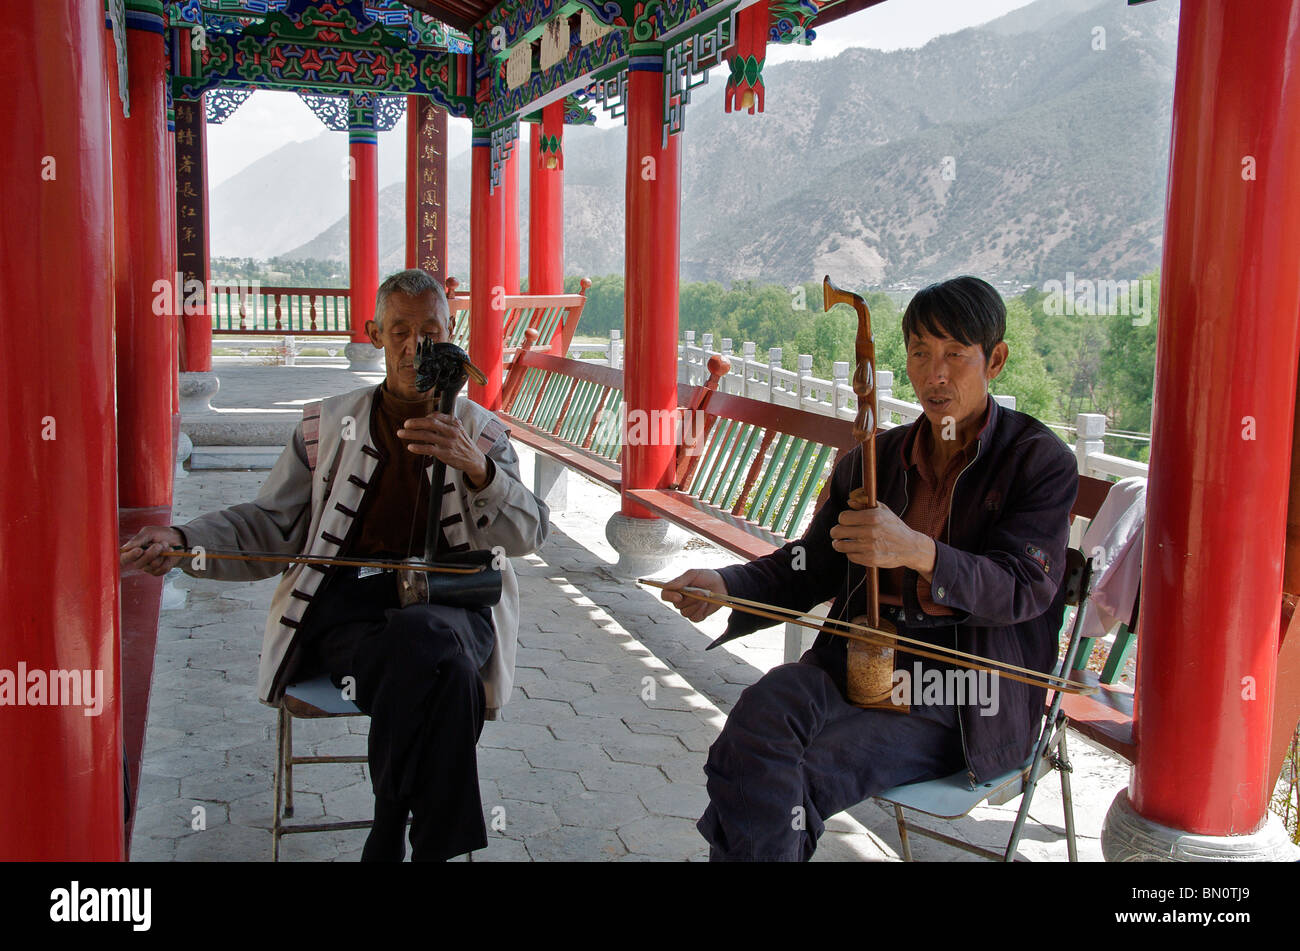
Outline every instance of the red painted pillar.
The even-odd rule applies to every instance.
[[[519,204],[518,141],[510,151],[502,168],[504,193],[503,208],[503,225],[504,285],[507,294],[518,294],[520,290],[520,280],[521,274],[519,244],[520,239]]]
[[[351,342],[370,344],[365,329],[366,322],[373,318],[378,284],[378,196],[377,173],[377,137],[372,120],[369,124],[352,126],[349,131],[349,146],[351,179],[349,185],[349,265]]]
[[[408,269],[418,267],[420,230],[419,226],[420,196],[421,183],[419,179],[421,131],[420,101],[422,97],[411,95],[406,97],[406,136],[405,195],[406,234],[405,243],[405,265]]]
[[[1269,797],[1268,756],[1275,673],[1300,316],[1300,77],[1294,61],[1300,46],[1300,0],[1258,0],[1247,15],[1224,0],[1182,0],[1163,264],[1138,663],[1138,760],[1129,791],[1133,807],[1141,817],[1182,831],[1217,836],[1248,834],[1261,827]]]
[[[177,243],[195,256],[191,257],[178,253],[178,269],[190,280],[200,281],[205,291],[198,312],[182,316],[179,323],[183,330],[181,346],[181,371],[186,372],[212,372],[212,326],[206,290],[210,285],[210,257],[205,97],[201,96],[196,103],[176,103],[178,154],[184,156],[185,168],[178,171],[178,204],[183,212],[177,219],[186,239]],[[182,42],[182,49],[188,49],[187,43]]]
[[[562,143],[564,104],[562,100],[543,108],[541,122],[532,126],[530,138],[529,249],[529,293],[551,295],[563,293],[563,176]]]
[[[469,352],[471,360],[489,379],[483,387],[470,381],[469,397],[490,410],[499,409],[503,367],[503,328],[505,284],[505,191],[502,187],[491,188],[493,146],[485,135],[472,141],[471,221],[470,340]]]
[[[670,135],[664,145],[662,61],[658,51],[640,55],[634,46],[628,71],[626,195],[625,390],[629,429],[623,452],[623,484],[625,488],[654,488],[667,486],[673,470],[675,433],[661,432],[658,421],[672,418],[676,408],[679,264],[680,157],[678,137]],[[650,513],[624,496],[621,513],[634,517],[650,517]],[[652,437],[642,440],[632,438],[637,414],[643,414],[641,431]]]
[[[128,64],[130,84],[130,117],[114,123],[114,133],[121,131],[121,150],[128,162],[114,176],[126,179],[116,194],[115,213],[127,220],[118,226],[118,239],[124,236],[130,251],[130,272],[119,276],[116,322],[118,392],[119,504],[124,508],[171,506],[174,468],[173,417],[176,399],[178,297],[183,301],[182,289],[176,286],[173,141],[167,128],[166,67],[161,3],[135,0],[127,3]]]
[[[24,92],[0,99],[0,125],[22,131],[5,142],[7,172],[0,180],[0,296],[9,315],[30,315],[32,320],[0,320],[0,351],[7,361],[0,375],[0,447],[6,455],[5,489],[0,494],[0,602],[6,609],[0,632],[0,678],[16,678],[22,664],[29,689],[32,671],[89,671],[91,687],[101,677],[103,707],[90,717],[86,705],[51,705],[48,688],[40,705],[15,706],[12,693],[0,709],[0,860],[120,860],[124,853],[118,644],[116,450],[112,272],[113,221],[108,111],[121,105],[110,97],[105,75],[103,6],[76,0],[47,0],[8,8],[0,42],[0,87]]]

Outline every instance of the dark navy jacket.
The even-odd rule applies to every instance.
[[[951,616],[926,615],[916,599],[917,573],[907,568],[903,580],[904,609],[883,608],[885,618],[897,623],[900,634],[1042,671],[1053,670],[1064,605],[1063,579],[1070,513],[1078,490],[1077,461],[1066,445],[1039,420],[992,404],[975,456],[956,479],[950,508],[949,537],[936,539],[936,560],[930,597],[956,612]],[[850,619],[864,612],[860,583],[864,570],[831,547],[830,531],[861,478],[861,446],[844,455],[833,471],[827,501],[818,509],[805,536],[751,563],[720,569],[729,594],[805,611],[834,597],[830,617]],[[1030,754],[1045,705],[1045,690],[1000,677],[998,714],[984,717],[972,703],[961,708],[960,720],[968,769],[979,782],[1021,764]],[[923,416],[914,423],[884,431],[876,439],[878,500],[900,516],[907,510],[908,486],[920,477],[908,462],[918,427],[930,424]],[[845,639],[821,633],[813,649],[843,690]],[[734,612],[728,630],[757,629],[773,622]],[[910,670],[915,658],[899,654],[897,666]]]

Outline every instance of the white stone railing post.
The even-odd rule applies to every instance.
[[[622,366],[622,350],[621,331],[613,328],[610,333],[610,337],[608,361],[608,365],[614,368],[618,368]]]
[[[799,354],[797,360],[796,372],[797,376],[797,405],[801,408],[807,408],[819,412],[821,407],[805,406],[805,397],[809,403],[813,403],[811,390],[805,389],[807,379],[811,377],[812,371],[813,357],[809,354]]]
[[[893,372],[888,370],[877,370],[875,374],[877,390],[877,402],[881,425],[892,424],[892,413],[884,408],[884,401],[892,399]]]
[[[1091,467],[1088,456],[1103,453],[1106,417],[1102,414],[1082,413],[1076,416],[1076,436],[1075,451],[1078,462],[1079,474],[1089,475]]]
[[[842,399],[843,394],[846,388],[851,394],[849,363],[844,361],[835,361],[832,366],[832,378],[833,382],[832,391],[833,415],[842,416],[842,410],[845,404]]]
[[[783,349],[779,348],[769,348],[768,361],[768,402],[777,403],[776,395],[779,388],[777,382],[777,375],[781,367],[783,356]]]

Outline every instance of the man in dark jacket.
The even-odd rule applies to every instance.
[[[902,635],[1045,672],[1055,664],[1064,593],[1062,589],[1069,515],[1077,490],[1077,463],[1064,443],[1035,418],[997,405],[987,387],[1006,365],[1005,306],[994,288],[974,277],[961,277],[923,289],[910,301],[903,318],[908,376],[925,414],[913,423],[881,432],[876,439],[878,508],[866,509],[861,499],[862,448],[844,455],[832,474],[828,496],[802,538],[748,565],[689,571],[669,583],[670,588],[694,587],[805,611],[833,597],[830,617],[850,620],[864,611],[863,565],[879,568],[882,614]],[[845,699],[846,640],[823,633],[798,663],[776,667],[741,695],[705,764],[711,803],[698,824],[715,860],[805,860],[813,854],[825,818],[895,785],[966,772],[972,784],[1021,764],[1030,754],[1045,702],[1045,691],[981,671],[992,690],[951,690],[964,682],[945,664],[898,654],[895,678],[912,712],[858,708]],[[677,589],[662,595],[690,620],[700,620],[717,608]],[[756,629],[772,622],[736,614],[729,629]]]

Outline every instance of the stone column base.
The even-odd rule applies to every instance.
[[[179,610],[186,606],[188,597],[186,589],[178,588],[174,582],[185,575],[179,568],[173,568],[164,577],[164,584],[161,602],[161,610]]]
[[[186,477],[187,473],[184,466],[185,461],[189,458],[193,450],[192,438],[182,429],[178,435],[176,453],[176,462],[174,478],[178,479]]]
[[[681,550],[687,538],[686,534],[671,523],[661,518],[646,519],[629,517],[616,512],[606,525],[606,538],[619,555],[619,561],[611,570],[616,575],[629,578],[652,574],[662,569]]]
[[[1217,836],[1193,834],[1156,823],[1139,815],[1129,800],[1127,790],[1122,790],[1111,805],[1104,822],[1101,834],[1103,856],[1107,862],[1233,862],[1300,861],[1300,848],[1291,843],[1279,817],[1269,811],[1264,826],[1255,833],[1233,836]]]
[[[219,380],[216,374],[211,372],[181,372],[179,376],[179,392],[180,410],[182,417],[192,415],[205,414],[214,412],[209,402],[219,391]]]
[[[545,503],[553,514],[565,512],[567,505],[567,467],[541,452],[535,452],[534,459],[533,493]]]
[[[343,353],[349,362],[349,369],[356,371],[383,371],[385,367],[383,350],[375,347],[370,342],[348,342]]]

